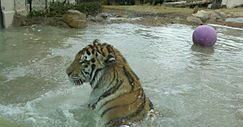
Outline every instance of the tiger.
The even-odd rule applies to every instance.
[[[77,53],[74,59],[71,64],[67,67],[66,72],[69,78],[74,85],[81,85],[87,82],[89,83],[92,89],[90,95],[88,103],[88,107],[95,111],[101,118],[103,122],[105,127],[116,127],[122,125],[131,125],[131,123],[137,122],[143,120],[151,111],[152,113],[154,108],[152,103],[148,97],[146,97],[140,81],[138,77],[130,67],[123,55],[113,46],[109,44],[100,42],[101,41],[97,39],[92,42],[94,43],[85,47]]]

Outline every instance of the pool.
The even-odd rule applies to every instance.
[[[0,31],[0,116],[9,120],[29,126],[38,127],[99,127],[98,118],[95,113],[87,108],[87,103],[91,90],[89,85],[78,86],[74,86],[69,82],[65,72],[66,67],[70,64],[77,52],[95,39],[99,39],[113,45],[121,51],[133,69],[140,79],[148,97],[150,97],[155,106],[156,110],[160,113],[153,122],[149,121],[144,121],[135,126],[144,127],[148,126],[161,127],[243,127],[243,29],[236,29],[214,25],[218,32],[218,40],[214,48],[203,48],[192,45],[191,37],[194,27],[186,25],[177,24],[153,27],[140,25],[121,23],[123,24],[93,25],[81,30],[60,28],[45,26],[37,26],[14,28],[6,30]]]

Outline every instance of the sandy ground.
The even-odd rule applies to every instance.
[[[133,6],[103,6],[103,12],[108,13],[114,13],[121,16],[122,17],[144,17],[140,20],[128,21],[131,23],[137,23],[145,25],[151,25],[153,26],[165,24],[172,24],[176,23],[187,24],[191,24],[186,19],[187,17],[192,15],[194,9],[190,8],[177,8],[161,6],[137,5]],[[219,9],[215,11],[225,12],[225,18],[230,17],[243,17],[243,8],[234,8],[232,9]],[[209,9],[199,8],[199,10],[211,11],[213,11]],[[223,22],[216,22],[214,23],[221,24],[226,24]]]

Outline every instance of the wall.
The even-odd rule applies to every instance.
[[[5,28],[7,28],[11,26],[13,20],[14,12],[15,14],[14,7],[14,0],[1,0],[2,7],[3,17],[4,21],[3,22]]]
[[[7,28],[11,26],[13,21],[13,19],[15,12],[17,12],[23,14],[27,14],[25,3],[25,0],[1,0],[1,7],[2,5],[1,9],[2,7],[3,17],[4,21],[3,22],[5,28]]]
[[[243,5],[243,0],[223,0],[222,3],[222,5],[226,5],[228,9],[229,8],[232,8],[236,6]]]
[[[1,5],[1,0],[0,1],[0,29],[4,28],[3,23],[3,16],[1,7],[2,3]]]

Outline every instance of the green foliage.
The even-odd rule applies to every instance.
[[[94,15],[99,13],[100,11],[101,13],[101,6],[100,2],[84,2],[76,4],[72,4],[59,2],[51,2],[49,5],[48,11],[46,10],[38,10],[40,11],[32,10],[33,11],[29,13],[30,18],[31,17],[45,16],[52,17],[62,17],[67,11],[71,9],[73,10],[77,10],[88,15]]]
[[[33,17],[46,16],[47,12],[45,10],[41,10],[37,11],[38,10],[32,10],[28,15],[29,17]]]
[[[80,11],[81,12],[82,12],[89,15],[94,15],[99,13],[100,11],[101,13],[101,6],[100,2],[83,2],[85,3],[76,4],[75,6],[76,8],[75,9]]]
[[[66,11],[70,9],[74,9],[74,5],[70,4],[66,4],[59,2],[51,2],[49,6],[49,11],[47,15],[50,17],[61,17]]]
[[[101,6],[99,2],[86,2],[75,4],[64,4],[60,2],[52,2],[49,7],[49,11],[48,16],[53,17],[58,17],[63,16],[63,14],[67,13],[65,12],[71,9],[75,10],[79,10],[79,11],[84,13],[88,15],[93,15],[98,14],[101,10]]]

